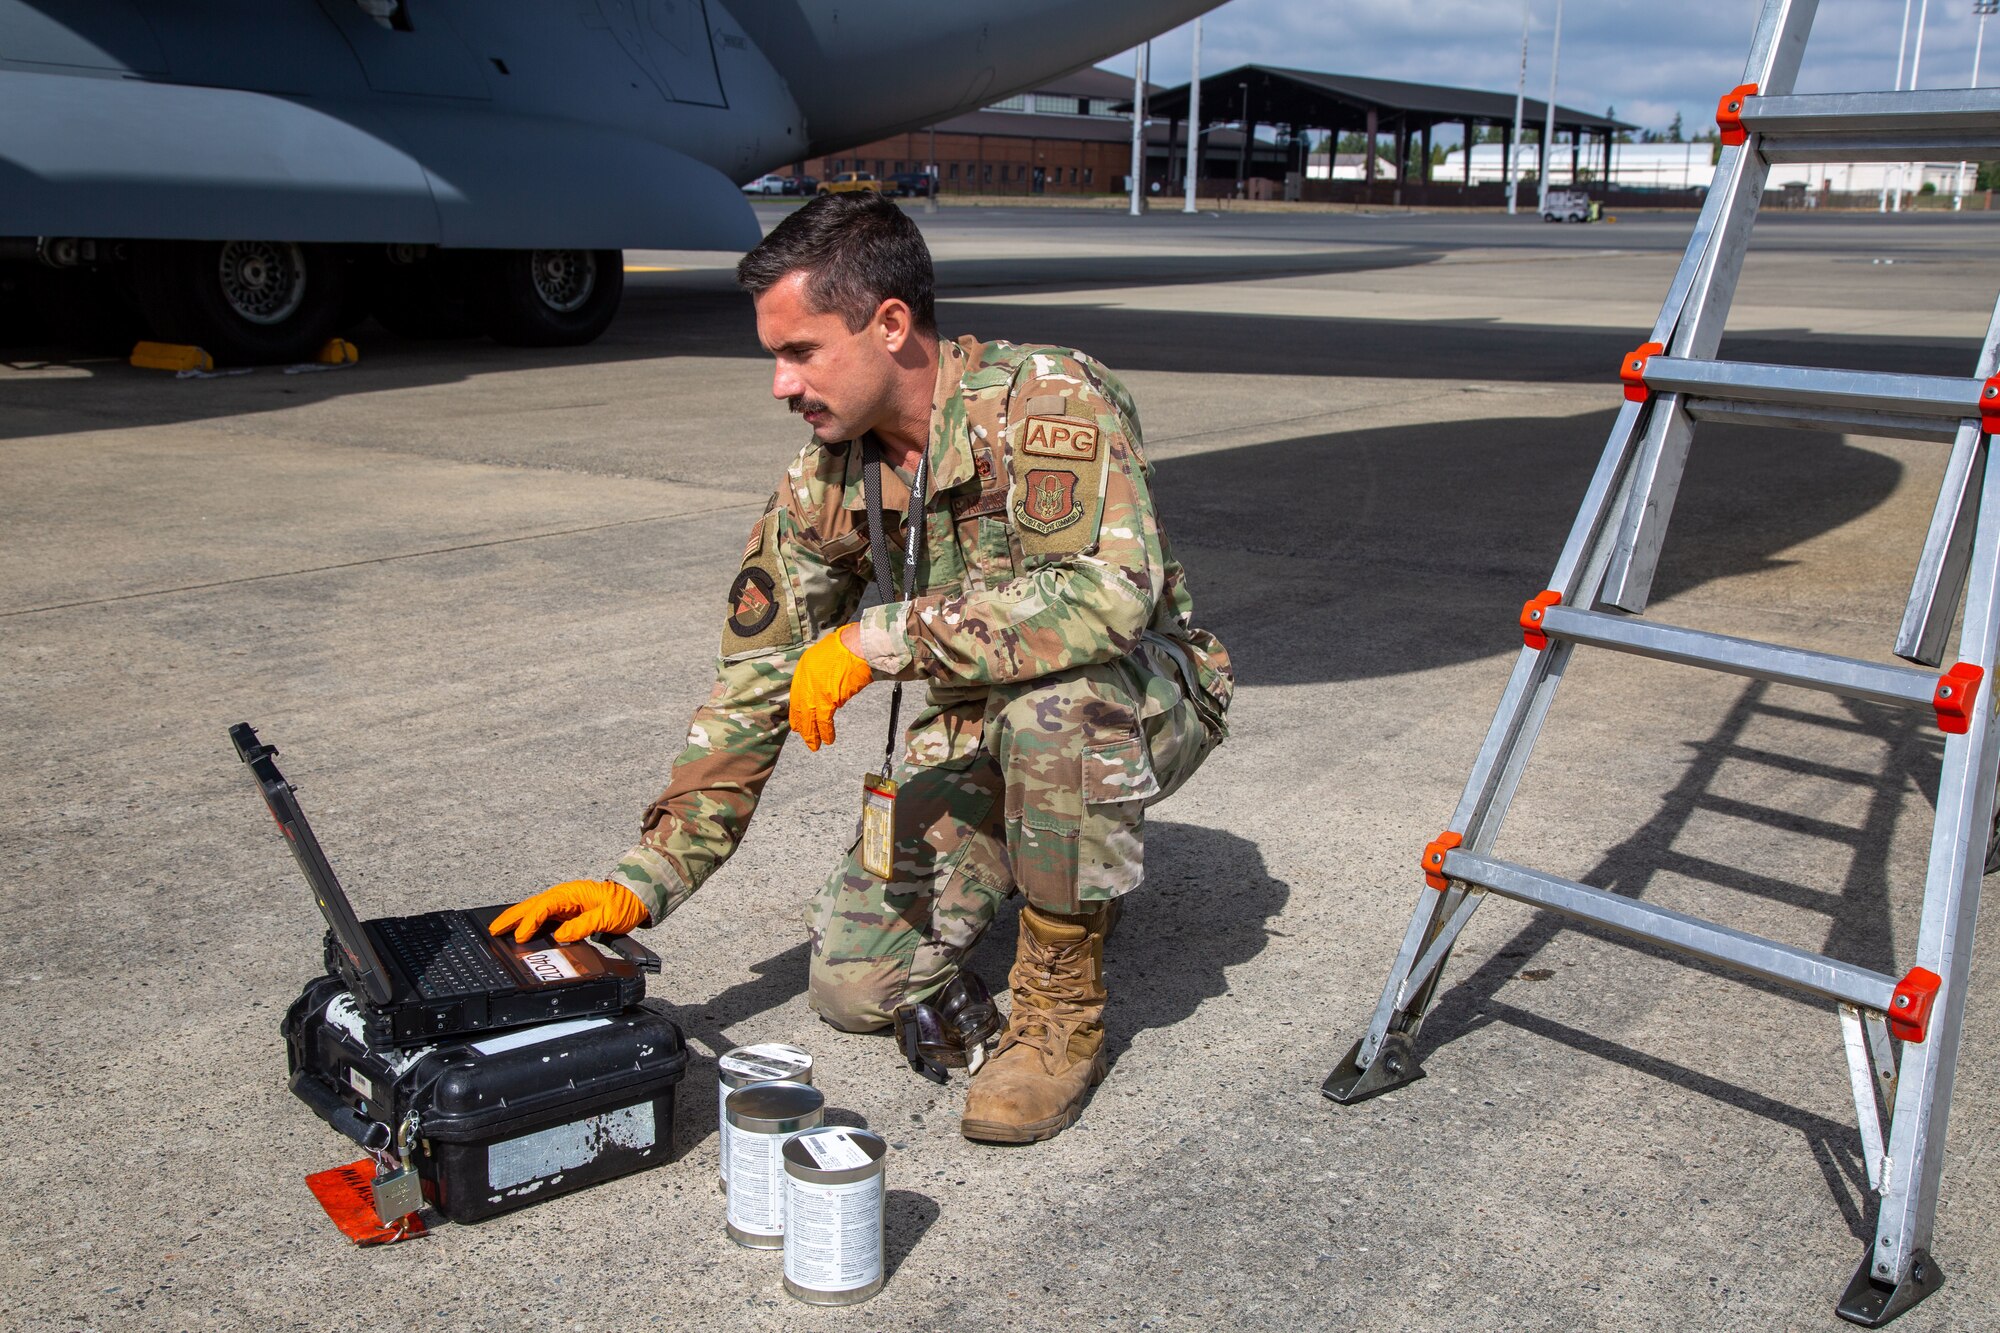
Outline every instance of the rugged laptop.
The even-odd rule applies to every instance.
[[[342,978],[354,996],[366,1041],[373,1045],[416,1045],[447,1036],[621,1011],[644,997],[643,972],[658,972],[658,957],[627,937],[596,937],[618,956],[610,958],[587,941],[558,946],[546,934],[519,945],[509,936],[494,938],[486,929],[507,905],[358,921],[289,784],[274,763],[277,748],[261,743],[249,723],[231,726],[230,739],[252,775],[312,892],[328,927],[325,948],[327,970]]]

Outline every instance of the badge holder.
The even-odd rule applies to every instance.
[[[865,872],[882,881],[893,880],[897,829],[895,810],[897,787],[894,777],[902,685],[898,680],[891,691],[887,740],[880,772],[864,776],[859,861]],[[876,589],[885,605],[896,600],[889,573],[888,545],[883,520],[880,473],[882,463],[880,446],[871,433],[862,439],[864,492]],[[927,451],[919,459],[906,514],[903,590],[906,598],[914,592],[924,521],[923,507],[928,463]]]

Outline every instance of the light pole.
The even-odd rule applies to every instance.
[[[1138,49],[1135,58],[1135,88],[1133,102],[1132,145],[1129,214],[1136,217],[1144,213],[1146,208],[1143,175],[1146,163],[1144,135],[1147,70],[1150,41]]]
[[[930,126],[930,161],[924,173],[924,212],[938,212],[938,126]],[[2000,4],[2000,0],[1994,0],[1994,4]]]
[[[1928,5],[1928,0],[1920,0],[1917,32],[1911,58],[1909,88],[1914,92],[1918,86],[1921,55]],[[1898,163],[1894,201],[1894,210],[1899,212],[1902,195],[1903,165]],[[1921,167],[1919,173],[1919,187],[1921,187]]]
[[[1185,192],[1183,213],[1190,214],[1197,213],[1197,179],[1201,154],[1201,120],[1200,116],[1202,19],[1198,16],[1194,21],[1188,120],[1188,152],[1184,154],[1185,170]],[[1995,4],[2000,4],[2000,0],[1989,0]]]
[[[1895,90],[1902,91],[1908,35],[1911,0],[1904,0],[1904,8],[1901,33],[1899,43]],[[1893,173],[1885,172],[1878,204],[1878,212],[1890,211],[1890,176],[1901,172],[1898,166]]]
[[[1541,147],[1541,167],[1539,184],[1538,212],[1546,213],[1547,196],[1553,160],[1552,147],[1555,122],[1563,0],[1557,0],[1555,23],[1552,45],[1550,87]]]
[[[2000,0],[1973,0],[1973,11],[1978,20],[1975,50],[1970,87],[1976,89],[1979,82],[1979,72],[1983,43],[1983,36],[1987,18],[1996,12],[2000,12]],[[1953,207],[1955,211],[1962,209],[1966,163],[1962,160],[1958,166],[1955,186]]]
[[[1532,0],[1524,0],[1521,51],[1513,122],[1512,137],[1506,148],[1507,160],[1504,167],[1508,216],[1514,216],[1517,212],[1516,200],[1518,181],[1517,161],[1522,142],[1525,80],[1527,70]]]

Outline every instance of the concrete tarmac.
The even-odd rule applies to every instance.
[[[633,254],[626,313],[598,345],[559,353],[397,340],[369,326],[354,368],[183,380],[46,348],[13,348],[0,368],[0,833],[6,1190],[0,1193],[0,1326],[12,1328],[1324,1329],[1824,1329],[1871,1232],[1872,1208],[1833,1010],[1493,900],[1465,933],[1419,1045],[1428,1078],[1355,1107],[1323,1101],[1318,1086],[1365,1025],[1417,893],[1417,852],[1447,821],[1518,646],[1518,606],[1543,586],[1617,407],[1617,359],[1645,338],[1693,217],[1670,213],[1583,228],[1496,217],[1111,214],[968,209],[921,218],[938,254],[944,330],[1078,345],[1122,373],[1140,401],[1166,527],[1240,675],[1230,742],[1150,822],[1147,877],[1109,951],[1113,1071],[1076,1127],[1046,1145],[997,1150],[957,1135],[963,1079],[940,1089],[908,1073],[885,1038],[836,1034],[807,1011],[801,909],[851,835],[855,778],[876,757],[884,690],[844,711],[835,748],[787,754],[740,855],[648,942],[666,961],[650,995],[685,1028],[692,1051],[669,1164],[553,1203],[382,1250],[350,1247],[302,1181],[358,1154],[288,1094],[277,1020],[319,963],[319,918],[224,736],[241,719],[271,739],[364,916],[500,901],[604,868],[631,842],[709,685],[724,598],[746,531],[804,433],[768,395],[769,369],[723,255]],[[1913,715],[1603,654],[1574,666],[1501,840],[1500,855],[1900,975],[1912,960],[1941,740]],[[1886,661],[1942,466],[1938,446],[1837,435],[1703,427],[1654,594],[1658,619]],[[1758,232],[1724,353],[1741,358],[1966,375],[2000,283],[2000,219],[1773,216]],[[777,1256],[731,1245],[716,1184],[715,1055],[766,1039],[811,1049],[837,1117],[888,1137],[889,1284],[864,1307],[814,1311],[783,1293]],[[1990,1328],[2000,1307],[2000,1014],[1989,966],[1974,972],[1933,1248],[1947,1282],[1901,1329]],[[997,991],[1012,953],[1011,909],[974,958]]]

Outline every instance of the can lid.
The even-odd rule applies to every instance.
[[[788,1139],[781,1150],[790,1170],[801,1168],[810,1173],[863,1172],[882,1160],[888,1150],[886,1142],[879,1136],[867,1130],[843,1126],[829,1126],[805,1131]]]
[[[779,1043],[764,1043],[734,1048],[719,1058],[718,1067],[721,1072],[740,1080],[760,1081],[775,1080],[796,1080],[799,1074],[812,1068],[812,1057],[799,1047]]]
[[[787,1081],[763,1081],[749,1084],[730,1092],[724,1105],[731,1124],[741,1127],[769,1124],[774,1128],[796,1128],[791,1122],[818,1115],[824,1107],[824,1093],[810,1085]]]

